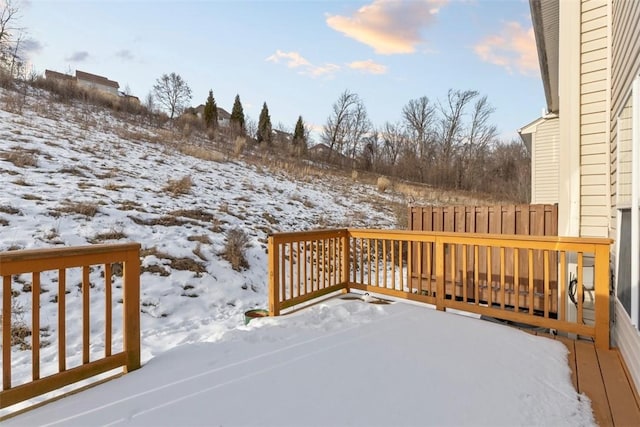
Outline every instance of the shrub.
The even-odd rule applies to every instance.
[[[377,188],[379,192],[383,193],[388,189],[391,187],[391,182],[388,178],[384,177],[379,177],[377,180]]]
[[[235,138],[234,147],[233,151],[235,156],[238,157],[242,154],[246,147],[246,138],[244,137],[239,136]]]
[[[228,231],[226,237],[226,241],[224,251],[222,254],[223,258],[230,262],[234,270],[239,271],[244,268],[248,268],[249,266],[246,257],[246,250],[249,246],[249,239],[246,233],[242,230],[238,228],[235,228]]]
[[[170,193],[175,196],[189,193],[193,184],[192,180],[190,176],[185,176],[177,180],[171,180],[170,178],[164,188],[164,190]]]

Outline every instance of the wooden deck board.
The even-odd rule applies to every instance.
[[[595,419],[599,426],[613,426],[613,421],[605,387],[599,367],[598,359],[595,348],[591,342],[579,340],[575,342],[575,347],[578,391],[587,395],[590,399]]]
[[[612,416],[614,425],[619,426],[635,426],[640,425],[640,410],[635,399],[634,393],[622,366],[619,354],[616,350],[601,350],[597,349],[596,352]]]
[[[567,347],[568,351],[568,362],[571,369],[571,378],[575,389],[579,391],[576,372],[577,372],[576,361],[575,340],[560,336],[557,336],[556,339],[562,342]]]

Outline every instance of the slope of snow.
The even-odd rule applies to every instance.
[[[228,425],[413,425],[418,424],[593,425],[587,400],[571,389],[565,351],[559,344],[494,325],[402,304],[380,307],[360,302],[331,301],[283,318],[258,320],[244,327],[244,311],[267,305],[266,239],[269,233],[329,227],[393,228],[396,219],[387,202],[402,200],[400,195],[378,193],[374,187],[310,171],[291,173],[234,159],[208,161],[182,154],[176,145],[157,143],[167,132],[126,123],[94,107],[61,105],[30,97],[22,115],[0,109],[0,250],[82,245],[100,242],[135,241],[142,243],[141,312],[143,370],[14,419],[7,423],[76,425],[117,423],[145,425],[223,424]],[[41,315],[41,375],[57,370],[57,284],[53,271],[42,274]],[[79,365],[82,346],[80,271],[73,269],[67,272],[67,367]],[[91,272],[91,359],[103,356],[103,280],[98,269]],[[226,232],[237,227],[249,235],[248,268],[236,272],[222,256]],[[13,346],[13,386],[29,380],[31,352]],[[121,348],[121,329],[120,278],[114,279],[114,352]],[[18,305],[30,307],[30,275],[20,275],[12,284]],[[189,176],[193,185],[187,194],[174,195],[165,189],[169,181]],[[174,258],[185,258],[198,268],[179,267]],[[508,409],[499,414],[496,405]],[[328,395],[341,398],[327,402]],[[499,375],[488,379],[488,371]]]
[[[393,196],[380,194],[371,186],[312,172],[299,178],[273,167],[255,166],[232,158],[222,161],[207,161],[181,154],[176,145],[153,142],[166,137],[168,131],[125,123],[97,107],[80,104],[64,105],[42,100],[42,94],[29,98],[21,115],[0,109],[0,250],[132,241],[141,242],[144,253],[141,285],[143,362],[177,344],[214,341],[243,322],[246,309],[266,306],[266,238],[272,232],[343,226],[391,228],[396,220],[384,200]],[[55,367],[57,315],[57,286],[54,272],[43,273],[41,294],[43,340],[51,345],[42,349],[43,375]],[[67,272],[67,352],[70,366],[79,364],[81,348],[80,313],[80,272],[75,269]],[[226,231],[239,227],[249,236],[250,246],[247,251],[248,269],[237,272],[220,255],[224,250]],[[14,349],[14,386],[30,376],[30,352]],[[13,286],[19,304],[28,309],[31,300],[30,275],[22,275]],[[175,195],[165,189],[169,180],[178,180],[183,177],[190,177],[193,185],[187,194]],[[177,270],[167,257],[186,258],[200,265],[200,271]],[[92,317],[92,343],[104,340],[100,315]],[[119,336],[120,318],[118,295],[114,292],[115,337]],[[98,294],[105,287],[98,270],[90,276]],[[104,313],[100,298],[92,298],[91,313]],[[92,344],[92,358],[102,357],[102,347]],[[107,240],[100,236],[121,234],[121,239]],[[23,320],[28,324],[31,315],[25,311]],[[75,213],[87,208],[90,214]],[[114,346],[122,345],[116,338]]]

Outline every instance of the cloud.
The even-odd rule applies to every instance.
[[[505,24],[499,34],[491,35],[482,40],[474,46],[474,51],[482,60],[505,68],[509,73],[513,73],[514,69],[524,75],[536,76],[538,71],[538,60],[534,33],[532,27],[524,28],[517,22],[505,22]]]
[[[424,43],[421,31],[435,22],[435,17],[448,0],[416,0],[412,1],[392,0],[374,0],[373,2],[360,8],[351,16],[330,15],[325,19],[329,27],[373,48],[377,54],[408,54],[416,52],[417,48]]]
[[[270,62],[278,63],[282,60],[287,60],[287,66],[290,68],[295,68],[307,66],[311,64],[297,52],[284,52],[277,49],[276,53],[268,57],[266,60]]]
[[[70,57],[65,58],[66,61],[75,62],[81,62],[85,61],[89,58],[90,54],[86,51],[76,51],[78,52],[74,52]]]
[[[328,63],[321,66],[314,65],[297,52],[284,52],[277,49],[276,53],[266,58],[266,61],[275,63],[286,62],[287,68],[299,69],[300,74],[307,75],[314,77],[329,76],[340,70],[341,66],[334,64]]]
[[[36,40],[31,38],[26,38],[28,39],[23,40],[20,45],[23,50],[24,51],[29,54],[32,53],[36,53],[40,52],[43,48],[43,44]]]
[[[116,51],[116,56],[121,59],[125,61],[131,61],[135,58],[134,57],[130,50],[124,49],[117,52]]]
[[[374,74],[385,74],[387,71],[387,67],[381,64],[376,63],[370,59],[369,60],[359,61],[355,61],[349,64],[348,63],[348,67],[355,70],[359,70],[367,73]]]

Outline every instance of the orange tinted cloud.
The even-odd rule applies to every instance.
[[[538,59],[534,34],[532,26],[527,29],[522,27],[518,22],[507,22],[504,26],[499,34],[489,36],[484,39],[474,46],[474,51],[482,60],[506,68],[509,73],[513,73],[514,69],[520,73],[526,75],[537,75],[538,69]]]
[[[385,74],[387,71],[387,67],[381,64],[376,63],[372,60],[368,60],[360,61],[355,61],[349,64],[348,63],[349,68],[361,71],[372,74]]]
[[[340,70],[340,66],[329,63],[319,66],[314,65],[297,52],[285,52],[278,50],[274,54],[266,58],[266,61],[277,63],[286,62],[287,67],[297,69],[299,69],[300,74],[309,75],[313,77],[329,76]]]
[[[440,8],[448,2],[448,0],[414,0],[410,1],[396,0],[374,0],[371,4],[361,7],[351,16],[329,15],[326,20],[329,27],[373,48],[377,54],[405,54],[414,53],[424,41],[421,35],[422,30],[433,23]]]

